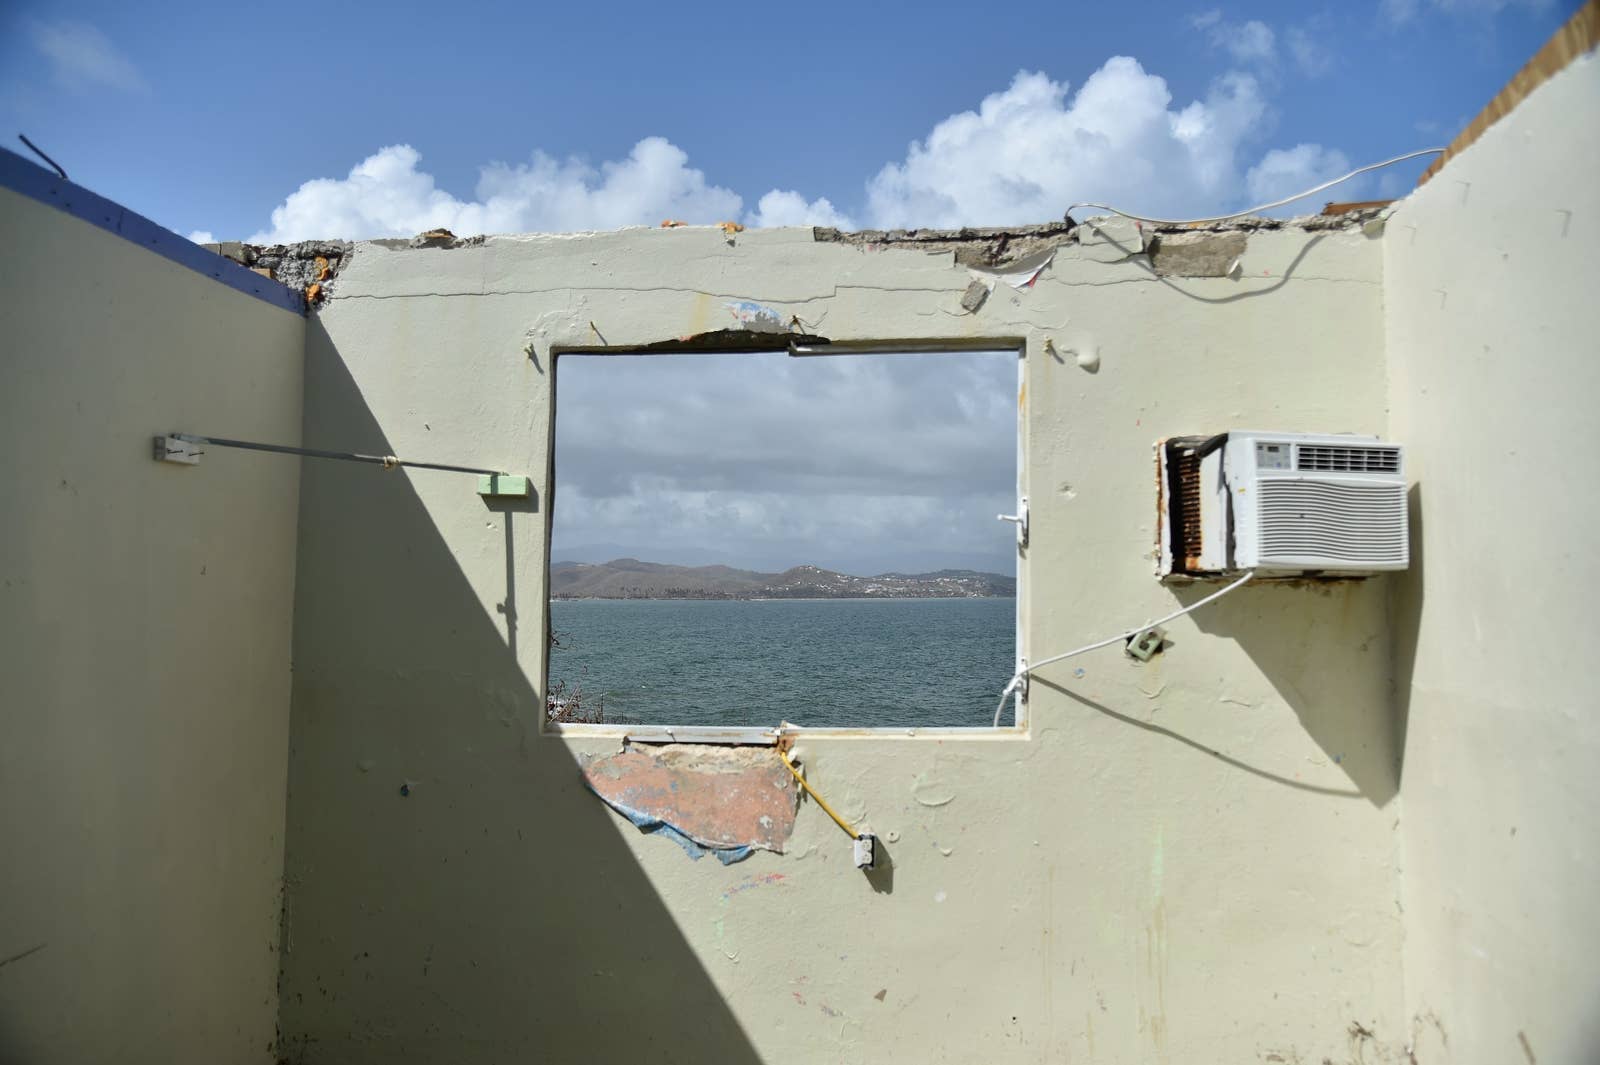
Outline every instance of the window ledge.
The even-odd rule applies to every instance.
[[[989,726],[879,727],[855,728],[786,726],[782,727],[737,727],[544,723],[543,735],[577,738],[608,738],[639,743],[675,743],[729,745],[775,745],[780,736],[832,739],[857,739],[874,740],[917,739],[985,741],[1000,740],[1026,740],[1030,735],[1025,726]]]

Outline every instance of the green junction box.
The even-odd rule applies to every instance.
[[[490,474],[479,476],[478,495],[487,498],[512,498],[527,499],[531,493],[529,477],[500,474]]]

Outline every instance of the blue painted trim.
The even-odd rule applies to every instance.
[[[231,288],[300,315],[307,313],[303,294],[194,243],[140,215],[71,182],[13,152],[0,147],[0,186],[62,211]]]

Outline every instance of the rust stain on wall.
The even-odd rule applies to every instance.
[[[700,849],[713,851],[725,862],[746,856],[751,848],[781,853],[795,826],[797,795],[793,779],[769,747],[728,748],[693,745],[666,745],[657,747],[632,746],[615,755],[585,759],[582,764],[584,782],[605,802],[646,831],[668,830],[696,858]]]

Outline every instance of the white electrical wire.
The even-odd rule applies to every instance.
[[[1353,170],[1348,173],[1300,193],[1269,203],[1259,205],[1226,215],[1185,220],[1163,219],[1144,216],[1099,203],[1077,203],[1068,208],[1067,215],[1081,208],[1095,208],[1137,221],[1160,225],[1183,226],[1223,222],[1283,206],[1326,189],[1355,176],[1401,162],[1427,155],[1443,153],[1447,148],[1435,147],[1404,154]]]
[[[1159,619],[1127,630],[1115,636],[1057,655],[1029,664],[1015,673],[1004,689],[995,711],[993,725],[998,728],[1005,704],[1021,683],[1024,677],[1043,667],[1087,652],[1105,647],[1165,624],[1219,599],[1247,583],[1256,575],[1253,569],[1231,584],[1181,609]]]

